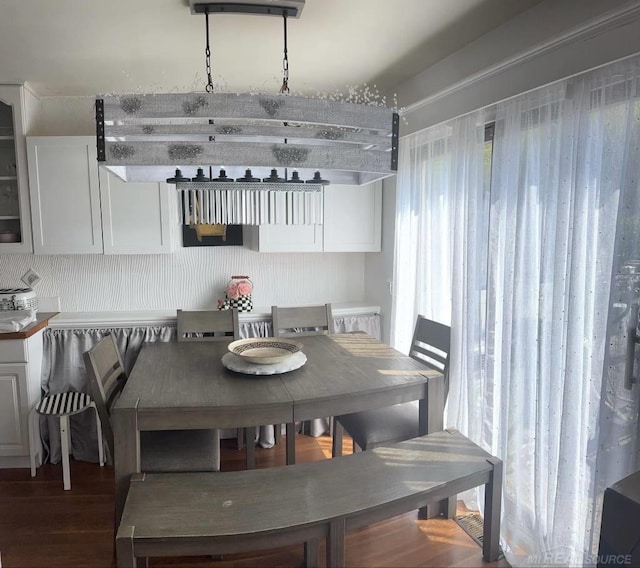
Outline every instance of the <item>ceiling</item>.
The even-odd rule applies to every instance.
[[[205,16],[191,15],[187,0],[3,0],[0,4],[0,83],[28,83],[39,96],[67,96],[137,92],[202,91],[206,82],[204,64]],[[300,19],[289,20],[290,85],[292,92],[325,93],[367,83],[384,93],[392,93],[395,86],[541,0],[307,0]],[[281,18],[246,15],[211,15],[210,19],[213,77],[216,87],[228,92],[277,92],[281,82],[283,27]]]

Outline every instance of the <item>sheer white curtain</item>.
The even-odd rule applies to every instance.
[[[627,227],[623,203],[637,193],[640,158],[637,145],[640,128],[638,107],[640,60],[634,58],[551,86],[498,105],[492,181],[488,265],[486,397],[482,414],[472,419],[482,423],[483,443],[507,462],[503,532],[514,562],[526,563],[522,556],[552,552],[561,563],[579,566],[593,563],[590,554],[596,552],[602,489],[637,468],[637,392],[635,410],[615,425],[601,397],[615,384],[622,385],[623,369],[609,367],[611,342],[621,341],[609,325],[619,260],[638,258],[638,232]],[[607,468],[596,467],[601,451],[611,460]],[[635,240],[635,247],[625,246],[625,240]],[[615,428],[617,440],[609,440]],[[614,445],[604,447],[606,438]]]
[[[450,324],[452,315],[452,280],[464,280],[462,272],[452,270],[454,247],[464,257],[464,241],[477,240],[482,230],[478,225],[488,204],[483,185],[484,112],[478,112],[449,123],[404,138],[400,140],[396,209],[396,223],[391,341],[393,346],[404,352],[408,352],[416,318],[420,314],[445,324]],[[468,258],[470,262],[464,269],[475,270],[479,258]],[[450,190],[456,186],[456,193]]]
[[[480,174],[470,166],[478,162],[480,141],[463,128],[482,116],[461,118],[433,131],[448,134],[449,174],[433,179],[434,154],[421,150],[432,131],[403,142],[402,165],[413,169],[413,177],[404,172],[398,182],[398,249],[395,279],[394,340],[402,349],[418,312],[452,325],[451,383],[446,424],[456,427],[505,461],[502,538],[508,561],[514,565],[549,564],[573,566],[593,565],[597,549],[603,488],[640,467],[638,443],[638,386],[629,392],[622,387],[629,329],[635,325],[640,294],[640,205],[638,177],[640,170],[640,59],[633,58],[536,91],[497,105],[492,175],[488,202]],[[468,136],[466,144],[452,133]]]

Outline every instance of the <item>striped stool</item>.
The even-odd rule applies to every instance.
[[[69,416],[80,413],[90,408],[94,409],[96,416],[100,467],[104,465],[103,443],[101,423],[95,403],[88,394],[76,392],[65,392],[44,397],[33,408],[29,422],[30,445],[32,449],[30,453],[31,467],[31,476],[35,477],[36,473],[34,449],[33,414],[37,413],[45,416],[60,417],[61,452],[63,471],[63,480],[64,490],[70,490],[69,445],[70,438],[69,421]]]

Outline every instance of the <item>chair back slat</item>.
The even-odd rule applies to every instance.
[[[447,395],[449,387],[449,378],[448,374],[450,346],[451,328],[443,324],[428,319],[420,315],[417,319],[410,350],[409,356],[413,358],[432,369],[443,373],[445,380],[445,399]]]
[[[219,341],[240,338],[238,313],[237,309],[227,310],[189,311],[177,310],[177,339],[179,342],[188,341]]]
[[[331,334],[335,332],[334,327],[332,308],[331,304],[326,304],[322,306],[288,307],[284,308],[276,306],[272,306],[272,328],[274,337],[288,337],[305,336],[325,334]]]

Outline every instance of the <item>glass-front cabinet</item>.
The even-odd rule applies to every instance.
[[[7,85],[0,85],[0,253],[23,252],[32,252],[31,234],[26,166],[25,130],[23,88],[19,86]]]

